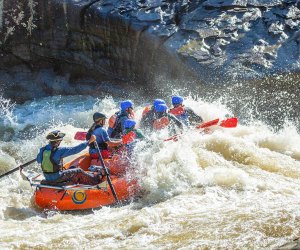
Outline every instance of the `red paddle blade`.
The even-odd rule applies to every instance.
[[[233,117],[234,118],[229,118],[225,120],[222,120],[219,126],[227,128],[233,128],[237,126],[238,120],[237,118]]]
[[[207,122],[201,124],[196,126],[196,129],[205,128],[215,125],[218,125],[219,119],[218,117],[217,119]]]
[[[178,141],[178,135],[176,134],[166,139],[163,140],[165,141],[169,141],[173,140],[174,141]]]
[[[86,140],[86,136],[87,132],[82,132],[78,131],[77,133],[76,131],[76,135],[75,133],[74,139],[79,140]]]

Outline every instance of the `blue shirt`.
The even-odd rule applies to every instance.
[[[100,127],[96,128],[93,132],[92,135],[95,135],[96,137],[96,141],[98,144],[98,145],[103,143],[107,143],[105,142],[110,141],[110,138],[106,130],[102,127]],[[97,153],[97,149],[90,148],[89,151],[90,154],[94,154]]]
[[[108,127],[107,131],[109,136],[111,136],[114,129],[110,127]]]
[[[80,152],[87,147],[88,143],[89,142],[84,142],[74,147],[58,147],[52,158],[55,163],[60,164],[61,159],[62,159],[68,156],[79,153]],[[42,162],[43,153],[44,149],[49,150],[53,149],[50,143],[44,147],[41,148],[36,158],[37,162],[41,164]],[[60,173],[55,173],[53,174],[44,174],[47,180],[53,180],[57,179],[60,175]]]

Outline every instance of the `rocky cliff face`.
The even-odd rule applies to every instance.
[[[121,93],[124,88],[160,88],[158,79],[167,79],[180,84],[199,80],[204,83],[223,83],[237,79],[245,79],[263,77],[268,74],[296,71],[299,69],[300,37],[299,25],[300,19],[300,2],[292,0],[219,0],[194,1],[184,0],[175,1],[149,0],[130,1],[104,0],[50,0],[46,1],[38,0],[0,0],[1,53],[0,70],[0,81],[6,94],[14,97],[16,88],[24,90],[22,99],[51,94],[74,94],[78,93],[89,94],[104,90]]]

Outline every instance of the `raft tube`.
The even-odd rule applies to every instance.
[[[35,188],[35,191],[33,195],[33,201],[39,208],[43,209],[58,210],[62,211],[71,210],[80,210],[98,208],[103,206],[114,205],[115,201],[114,197],[105,177],[103,178],[103,182],[95,186],[85,185],[80,184],[65,186],[55,186],[45,185],[41,183],[43,177],[41,174],[37,175],[28,175],[27,178],[30,182],[31,186]],[[117,166],[117,159],[111,159],[106,161],[106,165],[110,168],[111,173],[110,177],[117,196],[120,202],[126,202],[133,199],[137,194],[139,190],[139,187],[136,180],[129,180],[124,176],[125,170],[125,164]],[[97,165],[97,161],[91,159],[89,155],[85,154],[64,165],[64,168],[67,169],[72,166],[80,167],[84,170],[87,170],[90,165]]]

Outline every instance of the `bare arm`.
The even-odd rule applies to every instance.
[[[106,142],[109,147],[116,147],[122,144],[122,140],[113,140],[115,141],[110,140]]]

